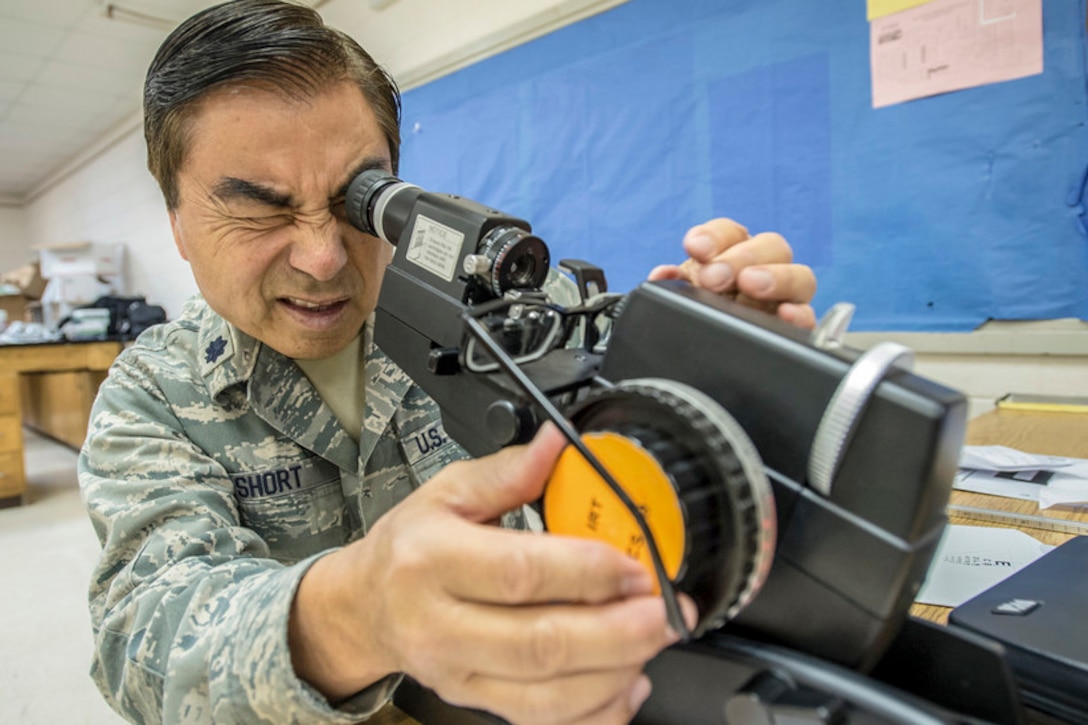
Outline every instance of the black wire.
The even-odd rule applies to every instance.
[[[692,635],[684,620],[675,591],[666,571],[655,540],[638,507],[584,443],[573,426],[494,340],[483,325],[468,312],[464,312],[461,317],[466,327],[475,339],[484,346],[498,365],[540,406],[568,440],[601,477],[633,516],[647,544],[666,609],[668,623],[680,637],[680,641],[688,641]]]

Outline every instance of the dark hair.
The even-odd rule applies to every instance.
[[[144,126],[149,170],[159,183],[169,210],[178,205],[177,175],[185,159],[192,120],[201,99],[214,89],[237,83],[254,83],[293,99],[305,99],[335,83],[345,81],[355,82],[374,112],[389,145],[393,173],[397,171],[399,156],[400,95],[394,80],[355,41],[341,31],[326,26],[315,10],[281,0],[234,0],[201,11],[178,26],[161,45],[148,70],[144,90]]]

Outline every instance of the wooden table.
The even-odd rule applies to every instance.
[[[1032,453],[1068,456],[1088,459],[1088,413],[1012,410],[995,410],[969,421],[966,440],[967,445],[1002,445]],[[1088,521],[1088,509],[1081,507],[1054,507],[1041,511],[1035,502],[961,491],[952,491],[951,504],[1063,520]],[[1021,530],[1046,544],[1059,545],[1074,535],[1040,528],[1021,526]],[[914,605],[911,610],[913,615],[946,624],[951,608],[931,605]],[[949,517],[951,523],[976,526],[1004,526],[1000,524],[953,515]]]
[[[22,427],[24,422],[39,423],[36,427],[54,425],[55,429],[45,431],[71,446],[78,447],[85,435],[90,402],[110,365],[122,349],[121,342],[92,342],[15,345],[0,345],[0,506],[22,504],[26,490]],[[51,421],[26,421],[29,411],[24,401],[31,402],[30,409],[46,415]],[[61,390],[50,384],[50,379],[67,386]]]

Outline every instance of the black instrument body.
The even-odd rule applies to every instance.
[[[947,521],[945,512],[965,430],[966,402],[961,394],[902,369],[891,369],[873,391],[847,444],[827,496],[811,488],[807,471],[814,437],[833,395],[861,353],[818,346],[810,334],[772,317],[678,282],[652,282],[637,287],[613,309],[611,331],[598,346],[559,345],[519,367],[557,407],[572,406],[591,389],[646,377],[681,382],[712,398],[739,423],[757,449],[773,488],[778,537],[769,576],[754,599],[719,630],[663,653],[648,669],[656,687],[638,722],[657,723],[724,723],[724,704],[732,702],[734,719],[750,713],[786,711],[799,722],[921,722],[919,712],[937,722],[969,722],[951,711],[959,707],[978,710],[962,692],[945,706],[868,675],[894,647]],[[375,327],[375,342],[440,405],[446,432],[474,456],[529,439],[547,416],[501,372],[479,373],[465,368],[465,316],[503,296],[548,303],[539,274],[503,289],[495,274],[509,248],[496,253],[496,236],[513,227],[519,240],[530,235],[528,224],[459,197],[430,193],[369,171],[349,189],[349,218],[362,229],[374,231],[374,214],[385,214],[383,237],[398,245],[380,294]],[[490,715],[453,710],[420,688],[407,685],[396,701],[425,722],[496,722]],[[435,224],[440,224],[445,260],[418,262]],[[536,243],[518,248],[528,257],[505,268],[523,271],[548,261]],[[980,657],[1002,672],[999,654]],[[587,281],[579,278],[585,303]],[[873,704],[897,701],[901,708]]]

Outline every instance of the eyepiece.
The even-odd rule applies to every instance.
[[[419,187],[409,184],[381,169],[374,169],[360,173],[349,185],[345,199],[346,214],[351,224],[360,230],[396,245],[409,217],[416,199],[423,192]]]
[[[404,239],[406,249],[403,259],[452,282],[458,268],[475,279],[476,289],[485,289],[490,297],[499,297],[513,289],[539,289],[544,282],[551,264],[547,245],[532,233],[527,223],[470,200],[447,194],[426,193],[419,187],[405,182],[381,169],[363,171],[349,184],[345,200],[346,215],[351,224],[358,229],[398,246],[403,232],[412,226],[411,239]]]

